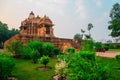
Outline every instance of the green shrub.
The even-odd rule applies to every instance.
[[[40,41],[38,41],[34,40],[36,41],[31,41],[27,43],[27,46],[31,48],[33,50],[37,50],[42,57],[43,54],[43,48],[42,50],[43,46],[43,43]]]
[[[118,62],[120,62],[120,55],[116,55],[116,57],[115,57]]]
[[[67,79],[68,80],[107,80],[111,78],[111,73],[110,68],[109,66],[105,64],[99,63],[96,61],[89,60],[85,58],[84,58],[78,53],[74,54],[70,54],[68,55],[70,56],[66,55],[65,59],[62,60],[67,62],[64,62],[68,65],[66,66],[68,67],[64,68],[64,73],[62,74],[65,74]],[[65,60],[66,59],[68,60]]]
[[[82,56],[83,58],[91,60],[95,60],[96,53],[95,52],[85,51],[80,51],[78,54]]]
[[[20,57],[23,49],[23,43],[19,41],[15,41],[11,42],[8,46],[7,44],[6,48],[9,52],[14,53],[12,54],[16,57]]]
[[[116,45],[116,49],[120,49],[120,45]]]
[[[54,55],[59,55],[61,53],[61,49],[59,48],[54,48]]]
[[[104,51],[108,51],[109,50],[109,46],[104,45],[103,48],[106,50]]]
[[[50,43],[44,43],[43,46],[43,52],[45,56],[49,56],[49,57],[53,56],[54,52],[54,45]]]
[[[82,42],[82,51],[93,51],[94,49],[94,41],[92,40],[84,40],[86,41]]]
[[[67,51],[69,53],[75,53],[75,49],[73,48],[68,48]]]
[[[7,80],[8,77],[12,75],[12,71],[13,71],[15,64],[15,62],[11,56],[4,55],[6,54],[4,53],[0,53],[0,80]]]
[[[95,51],[100,51],[98,50],[102,48],[102,46],[101,42],[96,42],[94,43]]]
[[[60,60],[67,61],[67,56],[63,54],[59,54],[61,55],[57,55],[57,58]]]
[[[67,65],[65,61],[61,60],[57,62],[55,66],[55,74],[59,76],[61,79],[61,80],[65,80],[63,79],[65,76],[66,71],[65,73]]]
[[[25,46],[21,55],[22,58],[25,59],[32,59],[33,53],[31,48],[26,46],[26,48]]]
[[[33,63],[38,63],[38,59],[40,58],[40,53],[36,50],[32,50],[32,57]]]
[[[48,56],[44,56],[40,58],[39,61],[41,63],[46,67],[46,65],[47,65],[49,61],[49,57]]]
[[[109,49],[115,49],[114,45],[110,44],[109,47]]]

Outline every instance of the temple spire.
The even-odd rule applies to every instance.
[[[33,12],[34,11],[31,11],[28,18],[30,19],[35,18],[35,16]]]

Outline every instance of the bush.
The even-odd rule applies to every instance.
[[[73,48],[68,48],[67,51],[69,53],[75,53],[75,49]]]
[[[95,49],[95,51],[99,51],[99,49],[102,49],[102,44],[100,42],[96,42],[94,43]]]
[[[67,61],[67,56],[64,54],[59,54],[61,55],[57,55],[57,58],[60,60]]]
[[[32,57],[33,63],[37,63],[39,58],[40,58],[40,53],[36,50],[32,50]]]
[[[15,41],[11,42],[7,47],[6,45],[6,48],[9,52],[14,53],[12,54],[16,57],[20,57],[23,49],[23,43],[19,41]]]
[[[4,55],[6,54],[4,53],[0,53],[0,80],[7,80],[8,77],[12,75],[12,71],[13,71],[15,64],[15,62],[11,56]]]
[[[32,59],[33,55],[32,49],[31,48],[26,46],[26,48],[25,46],[21,55],[22,58],[25,59]]]
[[[119,63],[120,61],[120,55],[116,55],[116,59]]]
[[[84,42],[82,42],[82,51],[93,51],[94,49],[93,50],[94,46],[94,41],[92,40],[87,40]]]
[[[116,45],[116,49],[120,49],[120,45]]]
[[[109,49],[115,49],[114,45],[110,44],[109,47]]]
[[[61,53],[61,49],[59,48],[54,48],[54,55],[59,55]]]
[[[64,78],[66,73],[65,71],[67,66],[66,62],[62,60],[61,60],[57,63],[56,63],[55,67],[55,71],[56,75],[57,75],[61,78]]]
[[[41,63],[46,67],[46,65],[47,65],[49,61],[49,57],[48,56],[44,56],[40,58],[39,61]]]
[[[108,51],[109,50],[109,46],[104,45],[103,47],[105,51]]]
[[[54,45],[50,43],[44,43],[43,46],[43,52],[45,56],[49,56],[49,57],[53,56],[54,50]]]
[[[38,41],[34,40],[36,41],[31,41],[27,43],[27,46],[31,48],[33,50],[37,50],[42,57],[43,54],[43,48],[42,50],[43,46],[43,43],[40,41]]]
[[[81,55],[81,57],[82,57],[89,60],[95,60],[96,53],[95,52],[85,51],[81,51],[77,54]]]
[[[67,56],[66,60],[67,58],[66,62],[67,66],[64,70],[64,74],[66,75],[67,80],[106,80],[111,78],[110,66],[109,68],[109,66],[105,64],[99,63],[96,61],[89,60],[85,58],[81,57],[82,56],[78,53],[79,54],[75,53],[77,54],[70,54],[68,55],[70,56],[66,55]]]

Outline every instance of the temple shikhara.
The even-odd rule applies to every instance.
[[[32,12],[30,13],[28,18],[21,22],[20,30],[20,34],[22,35],[31,36],[46,37],[54,37],[53,30],[53,26],[54,26],[52,22],[49,18],[49,17],[46,16],[46,15],[43,17],[38,17],[40,16],[35,17],[34,13]]]
[[[80,43],[79,43],[73,39],[59,38],[54,35],[54,27],[53,29],[54,24],[53,23],[48,16],[45,15],[44,17],[35,16],[35,15],[31,10],[31,12],[28,17],[29,18],[27,18],[21,22],[20,30],[20,34],[18,34],[14,36],[5,42],[5,46],[6,45],[15,40],[22,41],[24,43],[25,43],[32,40],[39,40],[45,42],[49,42],[53,43],[55,47],[61,48],[61,49],[63,52],[68,48],[72,47],[76,49],[80,49],[81,48]]]

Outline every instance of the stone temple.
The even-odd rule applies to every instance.
[[[15,40],[17,40],[23,42],[24,44],[28,42],[28,41],[35,40],[39,40],[45,42],[49,42],[53,43],[55,47],[60,48],[61,48],[61,49],[64,53],[66,49],[72,47],[76,49],[77,50],[81,49],[80,43],[73,39],[60,38],[56,37],[55,38],[53,26],[55,25],[53,23],[46,15],[43,17],[36,16],[35,18],[35,14],[31,11],[31,12],[28,17],[27,19],[26,19],[21,22],[20,30],[20,34],[18,34],[12,37],[8,40],[5,42],[5,46],[11,42]]]

